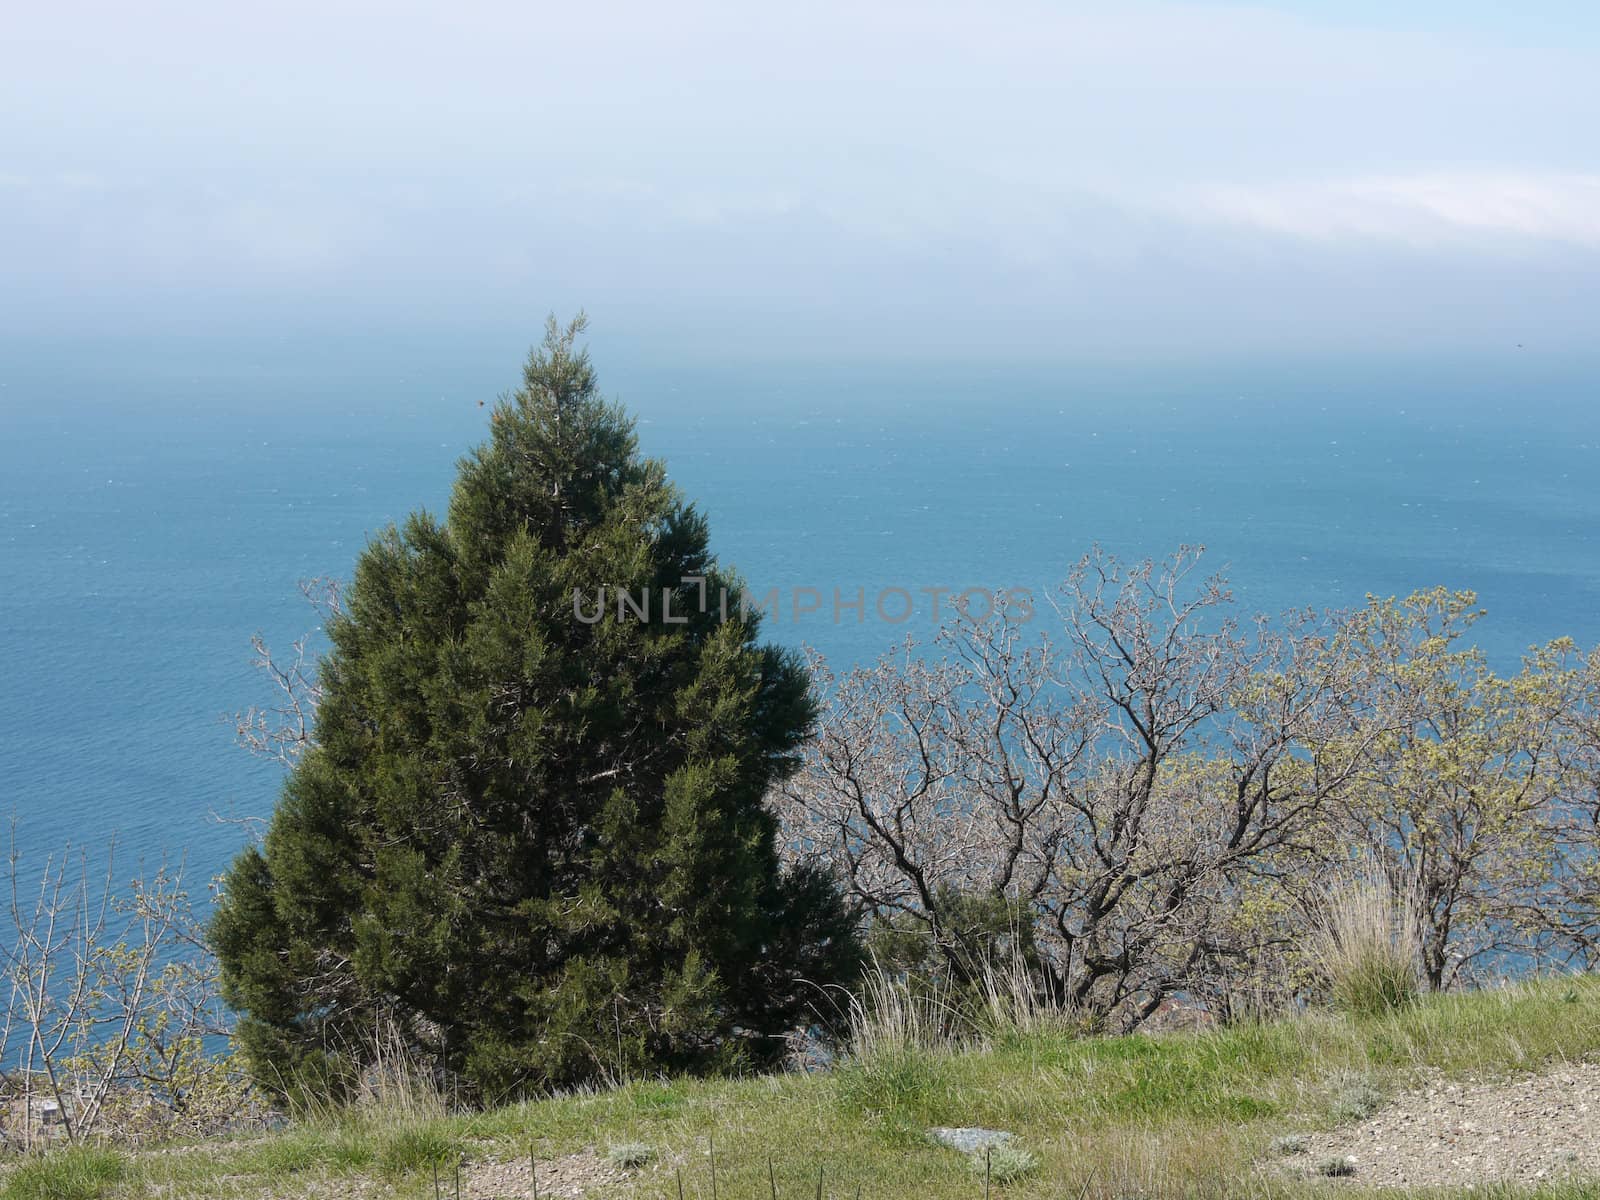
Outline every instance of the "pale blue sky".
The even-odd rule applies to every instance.
[[[817,3],[781,8],[717,1],[546,6],[520,3],[67,3],[15,7],[0,34],[0,317],[13,332],[338,328],[406,330],[523,326],[584,304],[609,334],[697,353],[731,341],[743,353],[1109,354],[1479,348],[1500,342],[1569,351],[1591,341],[1600,289],[1600,7],[1589,3],[1148,3]]]
[[[1593,43],[1600,32],[1591,0],[1368,0],[1259,0],[1237,6],[1289,14],[1315,21],[1381,30],[1446,31],[1456,36],[1482,35],[1496,39],[1501,44],[1572,44],[1579,39]]]

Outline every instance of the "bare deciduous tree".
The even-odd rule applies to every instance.
[[[1195,578],[1199,551],[1187,548],[1166,563],[1128,566],[1098,551],[1081,560],[1059,596],[1062,635],[1031,640],[1003,608],[981,621],[962,615],[942,631],[928,656],[909,645],[894,657],[836,678],[815,662],[825,712],[804,768],[774,799],[796,856],[819,856],[834,866],[859,904],[874,918],[922,925],[954,971],[972,971],[955,919],[962,896],[1001,897],[1029,913],[1038,950],[1040,987],[1061,1002],[1102,1017],[1134,1021],[1195,978],[1196,968],[1237,955],[1240,902],[1260,877],[1285,878],[1294,864],[1324,852],[1323,800],[1351,777],[1373,716],[1353,711],[1347,669],[1324,630],[1304,618],[1291,633],[1274,633],[1260,622],[1239,628],[1220,578]]]
[[[313,740],[316,711],[323,695],[316,664],[310,648],[312,634],[306,633],[292,643],[288,657],[276,656],[261,633],[252,637],[255,666],[268,678],[276,697],[272,704],[247,709],[232,716],[238,743],[253,754],[279,762],[286,767],[292,767]],[[300,581],[301,592],[324,622],[341,612],[340,581],[324,577]]]

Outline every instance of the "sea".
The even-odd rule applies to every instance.
[[[1563,635],[1600,645],[1600,364],[1507,349],[1470,356],[1221,362],[836,362],[815,358],[666,361],[595,352],[603,387],[637,414],[639,440],[709,519],[714,550],[761,594],[778,588],[783,603],[766,636],[790,646],[811,645],[838,666],[865,662],[934,627],[933,603],[968,588],[1028,588],[1042,603],[1092,545],[1135,559],[1204,544],[1206,569],[1226,572],[1243,612],[1346,606],[1439,584],[1476,591],[1487,613],[1475,636],[1497,667],[1512,671],[1527,646]],[[253,633],[280,649],[318,627],[296,581],[347,574],[368,537],[417,508],[443,511],[460,456],[485,437],[493,399],[517,382],[523,345],[511,337],[318,338],[57,342],[7,347],[0,356],[0,810],[27,870],[71,845],[102,856],[112,844],[120,877],[180,862],[197,897],[250,836],[241,819],[270,815],[284,773],[236,746],[229,714],[272,699],[251,658]]]

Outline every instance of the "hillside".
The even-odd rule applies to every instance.
[[[749,1200],[823,1195],[835,1200],[951,1200],[984,1192],[982,1165],[926,1135],[932,1127],[981,1127],[1013,1133],[1012,1151],[993,1154],[991,1192],[1015,1197],[1292,1196],[1479,1178],[1489,1171],[1518,1177],[1502,1194],[1597,1195],[1581,1182],[1587,1171],[1600,1178],[1600,1150],[1586,1137],[1600,1056],[1600,980],[1582,977],[1430,999],[1398,1016],[1362,1019],[1317,1014],[1275,1023],[1155,1036],[1077,1039],[1062,1033],[1013,1031],[958,1053],[886,1050],[827,1072],[736,1080],[652,1081],[466,1115],[447,1115],[432,1097],[394,1094],[365,1108],[310,1119],[263,1138],[142,1151],[77,1150],[9,1169],[0,1194],[8,1200],[108,1197],[432,1197],[437,1163],[441,1195],[466,1197],[530,1197],[529,1152],[538,1160],[538,1195],[626,1197]]]

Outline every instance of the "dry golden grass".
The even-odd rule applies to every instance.
[[[1392,1011],[1414,1002],[1418,994],[1418,965],[1421,959],[1420,920],[1410,897],[1399,891],[1380,873],[1353,874],[1336,885],[1314,916],[1307,949],[1316,968],[1327,982],[1333,1004],[1345,1011],[1370,1015]]]

